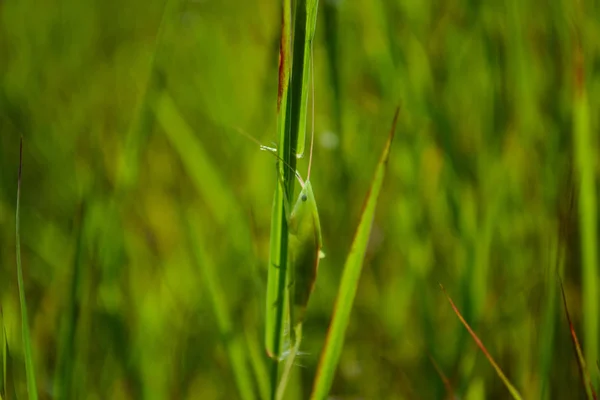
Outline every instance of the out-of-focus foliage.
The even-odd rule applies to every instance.
[[[267,146],[276,139],[277,63],[281,16],[278,2],[145,0],[63,1],[0,1],[0,301],[8,345],[7,388],[2,387],[3,398],[23,398],[26,388],[16,271],[14,230],[19,136],[25,138],[21,202],[21,248],[38,389],[43,400],[59,391],[75,398],[103,399],[166,398],[214,399],[257,398],[265,391],[267,361],[262,346],[271,206],[276,179],[275,159],[235,130],[246,130]],[[341,272],[371,178],[397,102],[402,104],[401,116],[346,339],[331,394],[346,398],[392,399],[444,397],[444,386],[428,356],[435,360],[461,398],[507,398],[505,388],[447,304],[437,285],[441,282],[502,369],[525,398],[572,398],[583,393],[567,325],[556,291],[558,268],[563,271],[571,313],[584,348],[585,299],[582,289],[578,211],[578,165],[572,157],[577,48],[583,56],[583,84],[587,92],[591,164],[596,185],[600,96],[600,5],[591,1],[392,1],[360,2],[321,0],[315,45],[316,91],[316,142],[311,180],[320,212],[326,258],[322,260],[303,330],[303,357],[288,392],[307,398],[330,318]],[[587,360],[593,380],[599,381],[596,360]],[[297,168],[306,175],[306,159]]]

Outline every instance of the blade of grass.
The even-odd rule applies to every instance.
[[[185,168],[200,194],[208,206],[210,213],[219,225],[235,232],[230,238],[236,253],[247,255],[252,253],[250,246],[252,242],[248,225],[244,223],[245,219],[242,213],[240,205],[229,187],[223,179],[215,164],[211,162],[211,158],[200,142],[196,138],[192,129],[182,115],[171,97],[168,93],[164,92],[153,98],[151,105],[158,120],[171,144],[180,156]],[[204,278],[221,331],[225,338],[232,338],[232,325],[221,287],[218,283],[216,274],[206,257],[207,253],[198,247],[199,243],[195,238],[199,235],[190,226],[187,233],[192,241],[190,245],[194,259],[201,271],[206,274]],[[234,337],[226,346],[231,362],[234,375],[243,398],[255,398],[249,374],[245,364],[245,348],[240,342],[240,338]],[[182,217],[184,223],[188,224],[187,219]]]
[[[180,156],[185,167],[200,193],[207,203],[213,216],[220,225],[224,226],[229,223],[236,223],[244,220],[241,214],[240,208],[235,200],[235,196],[230,191],[216,167],[211,161],[210,156],[196,138],[193,130],[181,114],[174,101],[168,93],[164,92],[157,96],[152,104],[154,112],[168,139]],[[244,243],[251,243],[248,232],[243,232],[242,240],[249,240]],[[242,235],[237,235],[233,238],[238,238]],[[238,240],[238,244],[244,241]]]
[[[440,284],[441,289],[449,302],[458,318],[468,331],[479,348],[484,354],[499,376],[507,388],[514,399],[518,400],[522,400],[521,396],[517,390],[511,383],[494,360],[491,355],[476,334],[471,328],[462,315],[450,297],[445,290],[442,284]]]
[[[277,180],[283,175],[283,188],[277,183],[273,202],[271,233],[271,246],[266,308],[266,350],[273,360],[271,366],[271,398],[275,398],[276,394],[285,315],[288,247],[288,229],[284,203],[293,204],[295,178],[296,158],[303,151],[306,122],[312,43],[316,27],[318,0],[299,0],[295,3],[292,50],[292,64],[288,68],[290,57],[289,50],[291,35],[291,0],[283,0],[282,34],[280,52],[278,115],[279,143],[278,156],[284,162],[279,164]],[[291,168],[284,168],[285,164]]]
[[[593,151],[590,123],[589,106],[584,78],[582,49],[577,45],[575,59],[576,65],[575,94],[573,107],[574,155],[579,186],[579,221],[581,241],[583,296],[582,312],[585,317],[583,324],[586,361],[591,362],[598,359],[599,315],[598,305],[599,301],[597,267],[597,245],[598,241],[597,228],[597,202],[595,178],[595,157]]]
[[[428,357],[433,366],[443,383],[446,391],[446,395],[447,399],[454,399],[455,397],[451,382],[437,363],[431,354],[428,354]]]
[[[340,79],[341,67],[341,58],[339,52],[339,38],[338,34],[339,26],[339,13],[340,3],[332,1],[325,1],[323,9],[323,13],[325,30],[325,45],[327,50],[329,79],[332,89],[332,104],[334,125],[337,133],[341,135],[342,127],[342,110],[341,106],[342,98]]]
[[[387,164],[399,114],[399,109],[397,107],[390,132],[376,169],[363,209],[358,227],[349,253],[345,263],[332,318],[325,343],[318,366],[312,393],[310,399],[325,399],[328,395],[344,344],[344,338],[357,289],[363,262],[369,239],[378,199],[385,175]]]
[[[302,326],[301,324],[296,328],[295,337],[295,341],[287,354],[287,358],[277,390],[276,395],[276,400],[283,400],[285,395],[285,390],[286,390],[288,381],[290,377],[292,368],[294,364],[296,356],[298,352],[301,341],[302,331]]]
[[[550,373],[552,365],[552,356],[555,343],[556,299],[556,286],[553,279],[547,279],[546,288],[546,295],[544,299],[544,305],[542,325],[542,332],[544,332],[539,343],[539,362],[541,394],[540,398],[545,399],[550,392]],[[556,267],[556,273],[560,276],[564,268],[565,250],[564,244],[559,240],[554,247],[552,257],[554,258]]]
[[[74,340],[73,365],[70,393],[72,397],[76,399],[84,397],[87,393],[88,383],[93,378],[90,373],[92,369],[91,362],[96,337],[94,330],[94,313],[99,287],[97,278],[98,265],[109,265],[111,257],[107,251],[111,246],[113,227],[107,227],[116,222],[119,217],[113,205],[102,200],[94,201],[95,195],[87,197],[85,229],[82,233],[82,244],[88,249],[91,263],[80,269],[79,282],[78,314]]]
[[[21,136],[20,143],[19,164],[16,209],[16,252],[17,272],[19,295],[21,310],[22,332],[22,337],[24,349],[28,397],[33,400],[38,398],[35,376],[31,342],[29,327],[24,285],[21,259],[20,240],[20,200],[21,188],[22,166],[22,158],[23,140]]]
[[[267,275],[267,288],[265,308],[265,348],[267,353],[272,359],[270,380],[271,396],[274,396],[278,372],[278,365],[281,349],[283,321],[285,283],[287,263],[287,224],[284,207],[284,187],[276,183],[272,207],[269,264]],[[290,68],[291,24],[291,0],[282,0],[282,29],[280,43],[279,64],[278,100],[277,107],[278,115],[277,119],[279,138],[278,156],[293,169],[297,158],[290,159],[291,152],[285,150],[291,148],[290,141],[289,119],[287,118]],[[278,165],[277,176],[283,176],[284,181],[283,186],[287,188],[291,179],[292,191],[294,182],[284,165]],[[292,196],[288,196],[288,204]],[[283,285],[279,284],[283,281]]]
[[[290,92],[292,109],[290,114],[292,130],[297,130],[297,144],[295,150],[295,156],[299,158],[303,156],[306,138],[306,129],[308,105],[309,81],[309,77],[311,73],[311,62],[313,41],[316,29],[318,4],[318,0],[297,0],[294,14],[293,35],[293,51],[291,71],[291,88]]]
[[[118,196],[122,195],[131,184],[136,181],[139,165],[139,155],[141,148],[142,141],[149,130],[152,122],[151,101],[152,98],[160,88],[161,84],[156,60],[167,23],[172,17],[178,2],[171,0],[164,0],[164,2],[160,20],[149,59],[145,79],[140,98],[135,107],[132,120],[125,138],[124,149],[123,153],[119,159],[119,173],[117,176],[117,183],[115,187]]]
[[[253,332],[248,328],[246,328],[246,339],[250,362],[252,366],[257,384],[261,400],[268,400],[270,388],[269,385],[269,373],[264,361],[264,354],[261,350],[259,340]]]
[[[85,218],[85,205],[83,205],[81,211],[81,215],[77,232],[76,250],[73,265],[70,287],[66,301],[67,309],[64,315],[58,358],[57,363],[57,371],[55,379],[55,399],[69,399],[73,397],[72,377],[73,379],[75,337],[76,327],[79,309],[77,305],[82,262],[83,234],[83,226]]]
[[[560,284],[565,312],[569,326],[570,332],[575,354],[579,369],[581,378],[585,389],[587,398],[590,400],[596,400],[597,398],[595,391],[594,391],[590,377],[588,373],[584,357],[576,332],[572,323],[568,309],[566,297],[562,280],[560,280]]]
[[[4,322],[4,317],[2,308],[0,306],[0,317],[2,320],[2,353],[3,383],[2,392],[4,395],[4,397],[7,397],[6,393],[7,391],[7,361],[8,345],[7,341],[6,330]]]
[[[208,260],[206,252],[202,248],[202,242],[198,231],[194,222],[200,220],[197,218],[188,218],[194,215],[192,211],[188,210],[189,212],[181,214],[182,223],[185,228],[186,237],[191,255],[196,268],[201,272],[205,285],[217,322],[219,330],[229,357],[234,376],[241,398],[245,400],[250,400],[255,399],[254,391],[252,381],[245,357],[245,350],[241,336],[235,332],[228,306],[223,291],[216,275],[212,261]]]

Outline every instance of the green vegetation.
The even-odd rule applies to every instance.
[[[311,398],[316,399],[327,398],[333,381],[333,377],[340,358],[343,346],[345,333],[349,323],[349,319],[356,293],[362,268],[363,261],[368,245],[377,203],[381,190],[386,171],[399,114],[399,108],[395,113],[390,133],[377,166],[375,174],[365,202],[360,221],[347,258],[345,262],[331,322],[318,368]]]
[[[20,201],[21,187],[22,165],[22,152],[23,144],[21,138],[19,146],[19,163],[16,208],[16,255],[17,277],[21,317],[21,323],[22,339],[25,363],[27,390],[28,398],[37,400],[38,396],[34,364],[29,326],[24,284],[21,257],[20,232]]]
[[[593,398],[600,385],[600,298],[598,282],[598,202],[600,78],[600,7],[593,2],[473,1],[341,1],[223,2],[168,0],[45,1],[0,1],[0,332],[1,364],[0,399],[274,399],[326,398],[406,399]],[[291,256],[299,247],[288,217],[300,191],[294,171],[307,178],[313,123],[315,138],[309,183],[318,209],[324,253],[307,307],[289,299],[299,281]],[[303,311],[298,331],[290,331],[290,306]],[[260,150],[258,143],[276,148],[275,155]],[[390,133],[396,106],[402,107]],[[23,137],[22,176],[19,146]]]

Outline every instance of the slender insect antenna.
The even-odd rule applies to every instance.
[[[291,170],[293,170],[296,177],[302,186],[304,186],[304,181],[301,177],[298,171],[294,169],[277,154],[277,149],[276,144],[273,143],[273,147],[268,146],[264,145],[254,137],[242,129],[238,127],[233,127],[233,129],[253,142],[259,146],[260,150],[269,152],[271,154],[278,160]],[[312,140],[311,142],[311,157],[312,155]],[[310,164],[309,169],[308,175],[310,172]]]
[[[294,170],[296,177],[300,183],[303,188],[305,184],[305,182],[301,177],[298,171],[296,170],[295,172]]]
[[[262,149],[264,147],[262,143],[253,136],[245,131],[245,130],[237,126],[233,126],[232,129],[233,129],[240,134],[244,136],[256,144]]]

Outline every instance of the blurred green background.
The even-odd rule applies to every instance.
[[[238,132],[240,128],[268,146],[276,140],[277,63],[281,15],[280,2],[144,0],[63,1],[2,0],[0,4],[0,300],[9,353],[4,399],[25,398],[25,376],[15,260],[15,206],[20,135],[24,141],[21,211],[22,256],[38,387],[42,399],[53,398],[58,386],[80,399],[231,399],[265,395],[267,361],[262,340],[272,198],[276,182],[275,159]],[[437,284],[441,282],[504,371],[526,398],[581,398],[584,393],[558,288],[558,275],[563,277],[572,318],[585,348],[584,322],[600,309],[585,308],[579,216],[595,225],[600,83],[600,2],[452,0],[448,1],[384,0],[369,2],[320,0],[315,47],[315,149],[311,180],[320,212],[325,254],[308,310],[299,368],[295,368],[288,398],[307,398],[329,322],[343,264],[397,103],[401,104],[401,117],[344,348],[331,393],[336,399],[443,399],[447,393],[431,359],[448,378],[458,399],[508,398],[508,392],[455,315]],[[582,122],[592,191],[586,192],[590,213],[579,211],[579,173],[573,125],[577,114]],[[578,102],[576,82],[579,45],[587,98]],[[600,380],[596,360],[587,360],[591,377]],[[306,156],[297,167],[306,176]],[[585,104],[590,112],[576,113]]]

